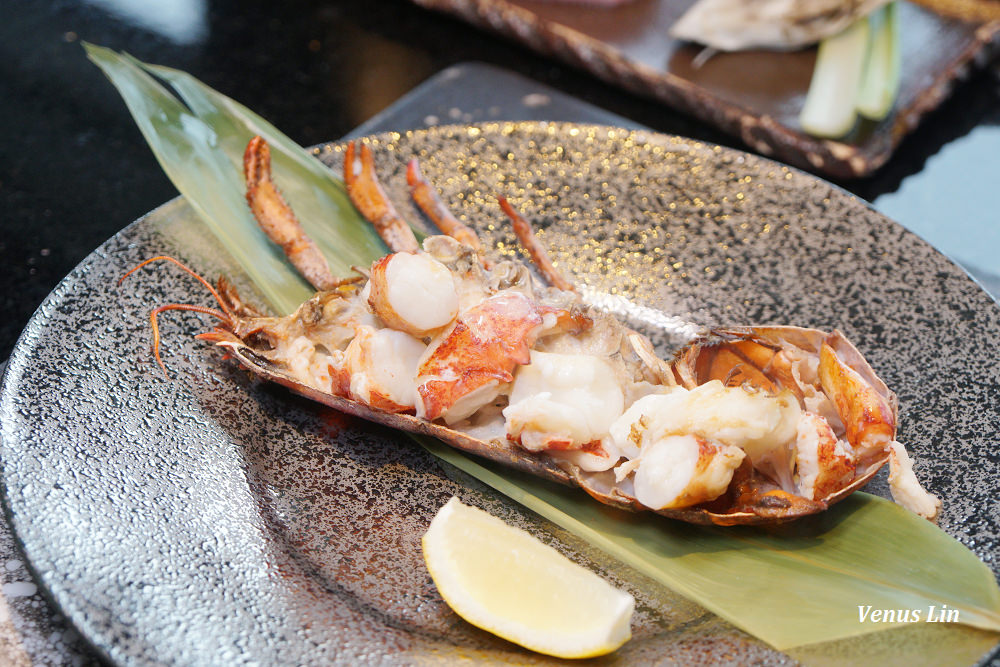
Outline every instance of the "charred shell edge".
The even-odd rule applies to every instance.
[[[614,487],[612,472],[588,473],[567,462],[558,463],[542,454],[531,453],[506,440],[483,441],[456,430],[406,414],[386,412],[353,400],[318,391],[285,375],[280,367],[263,358],[248,346],[228,341],[223,344],[242,365],[261,378],[277,383],[302,396],[342,412],[395,429],[434,437],[459,450],[569,486],[577,486],[602,503],[630,511],[652,511],[667,517],[697,524],[722,526],[776,524],[793,520],[823,511],[867,484],[889,460],[888,452],[865,462],[867,469],[846,486],[820,501],[794,497],[794,501],[764,493],[756,496],[745,507],[754,511],[715,512],[703,506],[674,509],[650,510]],[[694,343],[745,336],[778,343],[782,338],[802,348],[816,350],[830,334],[816,329],[777,326],[773,327],[738,327],[714,330]],[[838,330],[831,335],[849,358],[848,363],[872,381],[888,397],[895,413],[897,403],[895,396],[878,377],[861,354]]]

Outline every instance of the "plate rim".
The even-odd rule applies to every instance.
[[[898,231],[911,236],[967,281],[993,305],[995,318],[1000,322],[1000,304],[961,266],[920,236],[876,209],[868,202],[838,185],[796,167],[741,150],[704,141],[642,128],[625,128],[620,126],[566,121],[490,121],[481,123],[441,125],[429,128],[374,133],[363,137],[382,139],[404,134],[433,134],[438,132],[507,126],[556,127],[559,132],[569,127],[619,131],[631,135],[646,135],[697,146],[702,150],[727,152],[750,160],[760,165],[791,169],[806,178],[819,183],[862,206]],[[29,351],[31,337],[51,318],[46,311],[58,302],[70,285],[86,274],[92,266],[108,259],[106,251],[148,222],[168,212],[189,207],[183,195],[178,195],[132,221],[89,253],[49,292],[33,314],[18,338],[0,381],[0,407],[6,406],[16,388],[16,383],[23,375],[21,365]],[[86,643],[106,661],[117,664],[109,650],[88,633],[77,619],[78,611],[71,611],[68,602],[50,588],[49,582],[36,565],[18,527],[19,521],[9,490],[9,464],[5,457],[0,457],[0,500],[14,540],[24,555],[26,564],[47,599],[77,630]],[[322,154],[329,154],[348,140],[342,139],[316,145],[307,151],[322,160]],[[0,427],[0,451],[25,445],[7,441],[8,428],[5,424]]]

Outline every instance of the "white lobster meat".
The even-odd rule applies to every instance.
[[[313,399],[386,425],[435,436],[456,447],[556,480],[577,485],[602,502],[626,508],[651,510],[686,521],[726,525],[779,522],[818,512],[864,485],[885,463],[891,461],[890,482],[898,502],[931,519],[941,504],[919,486],[905,451],[896,440],[897,399],[843,334],[791,327],[762,327],[715,330],[678,351],[671,362],[657,358],[650,341],[606,315],[583,305],[575,291],[540,286],[524,266],[514,261],[487,262],[477,248],[447,237],[429,237],[420,245],[378,188],[367,147],[362,147],[360,169],[351,146],[345,166],[345,182],[353,201],[400,250],[376,261],[364,277],[337,281],[311,265],[310,270],[324,289],[286,318],[266,317],[244,304],[224,282],[213,292],[221,310],[172,304],[153,310],[153,321],[162,310],[188,308],[216,316],[221,325],[201,337],[229,349],[241,365]],[[248,178],[248,199],[279,197],[253,211],[281,211],[284,204],[274,187],[258,189]],[[523,219],[518,232],[535,255],[542,252]],[[251,142],[256,174],[266,173],[259,143]],[[432,196],[425,187],[418,188],[424,200]],[[546,274],[556,271],[546,260]]]

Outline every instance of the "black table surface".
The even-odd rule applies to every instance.
[[[0,360],[7,358],[27,320],[51,289],[97,246],[135,219],[176,196],[113,87],[84,56],[82,40],[133,53],[142,60],[180,68],[254,109],[302,145],[314,145],[365,129],[386,129],[370,119],[413,89],[453,65],[475,62],[510,70],[590,105],[584,120],[622,117],[627,123],[745,149],[738,140],[652,100],[635,96],[509,41],[400,0],[271,2],[219,0],[6,0],[0,13],[0,117],[3,127],[0,154]],[[994,295],[1000,294],[1000,253],[1000,232],[994,188],[1000,177],[1000,71],[994,63],[976,71],[902,145],[893,159],[872,177],[837,183],[916,231],[963,264]],[[5,532],[0,535],[0,549],[8,574],[22,569]],[[459,113],[441,122],[463,121]],[[30,651],[32,663],[46,662]]]

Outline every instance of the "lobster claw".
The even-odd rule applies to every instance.
[[[862,460],[885,457],[885,448],[895,437],[898,406],[896,397],[874,373],[860,354],[839,331],[834,331],[824,341],[820,349],[818,371],[821,384],[825,393],[832,398],[846,430],[846,437]]]

